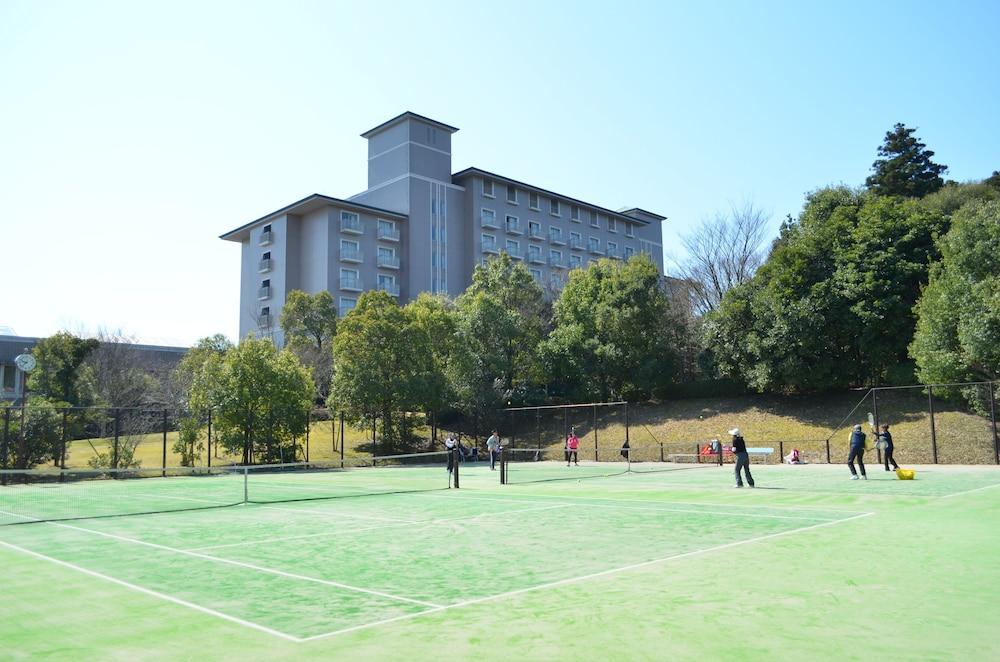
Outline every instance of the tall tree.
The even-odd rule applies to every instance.
[[[623,264],[612,260],[601,260],[582,270],[574,271],[555,306],[555,327],[544,345],[550,366],[563,373],[561,381],[572,388],[573,396],[597,398],[648,397],[655,385],[671,381],[674,366],[669,331],[673,322],[668,316],[668,302],[660,281],[659,271],[648,257],[640,255]]]
[[[916,129],[907,128],[903,123],[897,123],[892,130],[887,132],[883,143],[878,150],[878,157],[872,165],[873,174],[866,179],[866,186],[877,195],[911,197],[919,198],[938,190],[945,184],[941,176],[948,171],[947,166],[934,163],[931,159],[935,154],[914,136]]]
[[[930,278],[917,307],[918,321],[910,352],[917,364],[918,375],[923,383],[992,380],[1000,379],[1000,201],[970,203],[954,215],[952,229],[939,241],[943,259],[932,268]]]
[[[99,342],[95,339],[83,339],[64,331],[55,334],[38,342],[31,352],[37,361],[37,368],[30,374],[27,385],[33,394],[53,402],[59,402],[71,406],[86,406],[94,404],[97,398],[96,389],[92,372],[85,364],[87,357],[98,348]]]
[[[423,293],[405,307],[408,318],[411,319],[416,331],[423,335],[422,345],[427,347],[427,354],[424,358],[424,365],[421,371],[422,381],[417,390],[420,408],[430,417],[433,434],[436,435],[436,426],[437,416],[449,405],[453,398],[447,376],[449,367],[456,352],[457,344],[456,330],[457,320],[453,303],[444,297]]]
[[[703,314],[717,308],[726,291],[749,280],[763,261],[762,247],[769,216],[749,201],[740,206],[733,206],[728,213],[718,213],[714,219],[706,221],[692,233],[681,238],[688,257],[680,264],[680,277],[692,284],[695,296],[696,313]]]
[[[284,334],[286,344],[301,361],[312,369],[315,382],[318,399],[325,400],[329,392],[333,369],[332,354],[332,342],[336,333],[337,319],[337,309],[332,295],[324,290],[311,295],[299,290],[293,290],[288,295],[280,316],[280,325]]]
[[[136,347],[136,340],[121,331],[100,330],[97,337],[98,345],[88,356],[85,362],[94,378],[98,396],[103,404],[109,407],[136,407],[149,404],[156,397],[158,382],[152,373],[151,366],[143,362],[142,358]]]
[[[304,433],[308,414],[312,404],[313,386],[311,374],[289,350],[278,351],[270,340],[248,337],[222,355],[209,354],[195,378],[191,394],[190,408],[194,411],[202,411],[214,406],[215,416],[213,421],[219,441],[228,453],[241,453],[243,464],[258,461],[272,462],[289,459],[294,452],[290,442]]]
[[[376,418],[381,425],[384,448],[399,448],[406,440],[405,412],[412,411],[419,402],[419,389],[425,382],[430,360],[427,336],[418,329],[409,315],[390,295],[382,291],[369,291],[360,296],[356,306],[340,323],[333,345],[333,353],[336,367],[329,398],[329,405],[342,411],[353,424],[369,427]]]

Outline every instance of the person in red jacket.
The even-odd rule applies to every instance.
[[[566,454],[567,466],[570,466],[570,461],[571,461],[578,466],[578,457],[579,439],[576,434],[575,428],[572,428],[569,436],[566,442]]]

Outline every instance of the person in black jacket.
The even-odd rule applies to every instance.
[[[749,456],[746,448],[745,441],[738,428],[733,428],[728,432],[732,437],[732,451],[736,459],[735,470],[736,488],[743,488],[743,481],[741,475],[741,469],[744,471],[747,483],[751,489],[755,486],[749,467]]]
[[[878,440],[882,445],[882,451],[884,455],[884,461],[885,471],[891,471],[890,463],[894,469],[899,469],[898,465],[894,459],[893,454],[894,447],[892,437],[890,433],[888,424],[882,424]]]
[[[863,458],[865,450],[865,444],[866,436],[862,430],[861,424],[854,426],[853,430],[849,439],[850,449],[847,463],[851,473],[851,480],[858,480],[858,475],[853,464],[856,458],[859,466],[862,479],[867,479]]]

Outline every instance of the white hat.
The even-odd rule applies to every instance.
[[[729,429],[729,434],[733,436],[741,436],[741,432],[739,428],[737,427],[730,430]]]

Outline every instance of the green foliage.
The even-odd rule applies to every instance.
[[[454,397],[447,378],[448,368],[457,350],[457,318],[453,303],[444,297],[421,292],[418,298],[407,305],[404,310],[414,326],[415,331],[423,335],[421,342],[428,350],[428,354],[424,358],[425,364],[421,371],[422,381],[417,390],[418,407],[426,413],[435,415],[443,411]]]
[[[402,309],[392,296],[382,291],[368,291],[359,297],[357,305],[340,323],[333,345],[334,362],[337,366],[328,402],[330,407],[339,409],[352,424],[369,428],[376,417],[381,422],[383,449],[398,448],[407,441],[407,425],[404,412],[412,411],[422,405],[421,389],[432,381],[433,364],[428,334],[415,323],[411,311]]]
[[[897,196],[919,198],[939,190],[944,184],[941,175],[948,171],[946,166],[934,163],[931,159],[934,155],[933,151],[926,149],[926,145],[913,136],[915,129],[906,128],[903,124],[897,123],[892,130],[886,133],[884,143],[878,149],[878,158],[872,165],[873,174],[866,179],[866,184],[874,194],[884,196]]]
[[[719,309],[705,320],[705,342],[723,376],[742,380],[758,391],[810,391],[885,382],[894,366],[907,359],[906,349],[916,323],[912,309],[928,276],[929,264],[939,256],[934,239],[947,228],[948,218],[934,206],[915,201],[867,195],[840,186],[811,193],[797,223],[787,226],[784,236],[751,283],[728,294]]]
[[[970,203],[954,215],[952,228],[940,241],[942,259],[931,271],[930,280],[917,307],[918,321],[910,352],[917,364],[918,375],[924,383],[996,380],[1000,375],[1000,201]]]
[[[48,400],[63,402],[73,406],[86,406],[94,404],[97,398],[96,389],[92,372],[84,363],[88,356],[98,348],[99,344],[97,340],[79,338],[67,332],[60,332],[38,342],[31,351],[37,362],[37,368],[30,374],[27,386],[32,393]]]
[[[172,447],[173,452],[180,456],[180,465],[186,467],[195,466],[205,448],[202,434],[203,428],[200,420],[195,416],[185,416],[179,422],[178,436]]]
[[[1000,190],[1000,171],[994,171],[991,176],[984,180],[984,184],[989,186],[995,189]]]
[[[611,260],[601,260],[582,270],[573,271],[555,306],[555,327],[543,345],[543,353],[552,381],[560,385],[572,399],[602,399],[648,396],[654,387],[669,380],[673,372],[673,358],[668,333],[671,327],[666,296],[661,286],[658,269],[647,256],[639,255],[624,264]]]
[[[317,396],[321,401],[328,395],[333,372],[332,351],[332,344],[337,325],[337,309],[332,295],[324,290],[311,295],[299,290],[293,290],[288,294],[280,316],[280,325],[284,333],[286,346],[306,365],[312,369],[316,387]]]
[[[6,403],[0,403],[0,425],[9,416],[6,456],[0,464],[1,469],[29,469],[59,457],[61,450],[62,428],[62,416],[59,408],[41,397],[30,397],[28,401],[28,406],[24,408],[12,406]],[[0,428],[0,437],[4,433]]]
[[[241,453],[244,464],[256,461],[275,462],[292,456],[294,437],[304,434],[308,413],[311,408],[314,387],[310,372],[287,350],[279,352],[269,340],[255,339],[248,336],[238,345],[229,349],[222,356],[210,347],[204,354],[204,360],[194,376],[188,408],[197,413],[213,407],[214,415],[213,422],[218,441],[228,453]]]

